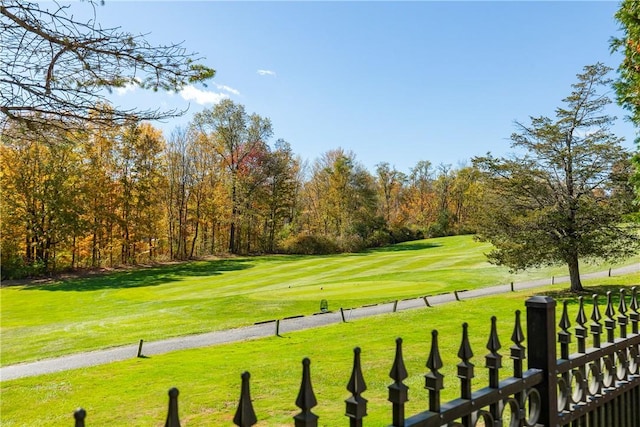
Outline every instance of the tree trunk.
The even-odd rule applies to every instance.
[[[585,291],[581,283],[580,275],[579,270],[579,263],[577,254],[573,254],[567,261],[569,271],[570,279],[570,292],[578,292]]]
[[[235,233],[236,229],[235,226],[235,222],[231,222],[230,226],[229,241],[229,251],[231,254],[235,254],[236,250],[235,249]]]
[[[236,189],[235,174],[232,178],[232,201],[231,199],[232,207],[231,220],[229,236],[229,251],[232,255],[236,253],[236,244],[235,240],[236,236],[236,223],[238,211]]]
[[[196,221],[195,226],[193,238],[191,244],[189,259],[193,259],[195,252],[196,241],[197,241],[199,230],[199,217]]]

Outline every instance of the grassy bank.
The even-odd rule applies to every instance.
[[[262,426],[292,425],[291,417],[299,411],[294,404],[299,387],[302,357],[310,357],[314,389],[319,403],[314,412],[320,416],[320,426],[344,425],[344,401],[349,395],[346,387],[351,370],[354,345],[362,348],[363,370],[368,389],[363,395],[369,402],[368,425],[385,425],[389,423],[390,412],[386,387],[392,382],[388,376],[393,360],[396,337],[403,337],[405,361],[409,374],[406,384],[410,386],[408,413],[415,413],[427,407],[427,392],[424,388],[425,363],[429,354],[432,329],[438,329],[441,354],[445,365],[441,371],[445,376],[444,399],[455,398],[460,386],[455,374],[462,322],[468,322],[475,367],[474,389],[487,386],[487,378],[484,363],[491,316],[497,316],[505,376],[512,374],[508,354],[515,310],[525,311],[524,300],[534,293],[564,296],[556,286],[446,304],[431,308],[395,313],[260,340],[178,352],[37,377],[2,382],[2,426],[49,426],[72,425],[72,410],[79,406],[88,410],[88,425],[163,425],[167,406],[167,390],[174,385],[180,389],[180,412],[182,423],[192,426],[230,425],[240,393],[240,374],[247,370],[251,372],[252,396]],[[600,293],[640,283],[640,277],[636,274],[585,282]],[[577,304],[571,304],[571,320],[575,319]]]

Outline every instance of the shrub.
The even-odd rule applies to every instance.
[[[366,240],[366,246],[370,248],[375,247],[380,247],[395,243],[395,241],[391,233],[387,231],[383,230],[375,230]]]
[[[391,243],[398,243],[422,239],[424,238],[424,233],[420,230],[413,230],[407,227],[396,227],[390,230],[392,239]]]
[[[317,255],[335,254],[341,252],[339,244],[333,239],[326,236],[318,235],[296,235],[285,239],[282,243],[282,248],[285,253],[292,254]]]

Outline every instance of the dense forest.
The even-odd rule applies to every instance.
[[[332,148],[310,164],[298,158],[287,141],[273,139],[271,120],[248,112],[243,107],[229,100],[195,115],[188,127],[175,129],[167,138],[149,123],[132,122],[120,127],[95,125],[72,131],[54,126],[35,133],[17,123],[3,133],[0,155],[0,185],[2,189],[2,276],[8,278],[78,268],[105,267],[165,260],[185,260],[213,254],[300,253],[309,254],[351,251],[419,238],[472,232],[474,213],[479,207],[482,191],[474,167],[453,168],[448,165],[433,165],[427,160],[418,161],[406,174],[381,161],[371,173],[359,163],[354,153]]]

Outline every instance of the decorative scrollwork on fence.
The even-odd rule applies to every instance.
[[[603,318],[600,314],[598,295],[593,295],[593,307],[589,327],[593,345],[590,349],[586,347],[587,332],[583,298],[579,299],[579,308],[576,320],[575,335],[577,339],[577,352],[569,355],[569,346],[571,336],[566,303],[564,308],[558,336],[561,352],[561,358],[558,362],[558,369],[560,373],[556,379],[558,388],[558,409],[565,422],[577,419],[586,413],[589,407],[595,407],[615,398],[620,394],[622,389],[639,380],[638,348],[640,343],[637,335],[639,318],[637,289],[633,287],[630,306],[627,305],[625,289],[620,290],[617,311],[614,302],[615,294],[609,291],[606,295],[607,301]],[[606,334],[603,334],[602,319]],[[630,325],[632,330],[631,336],[628,329]]]

